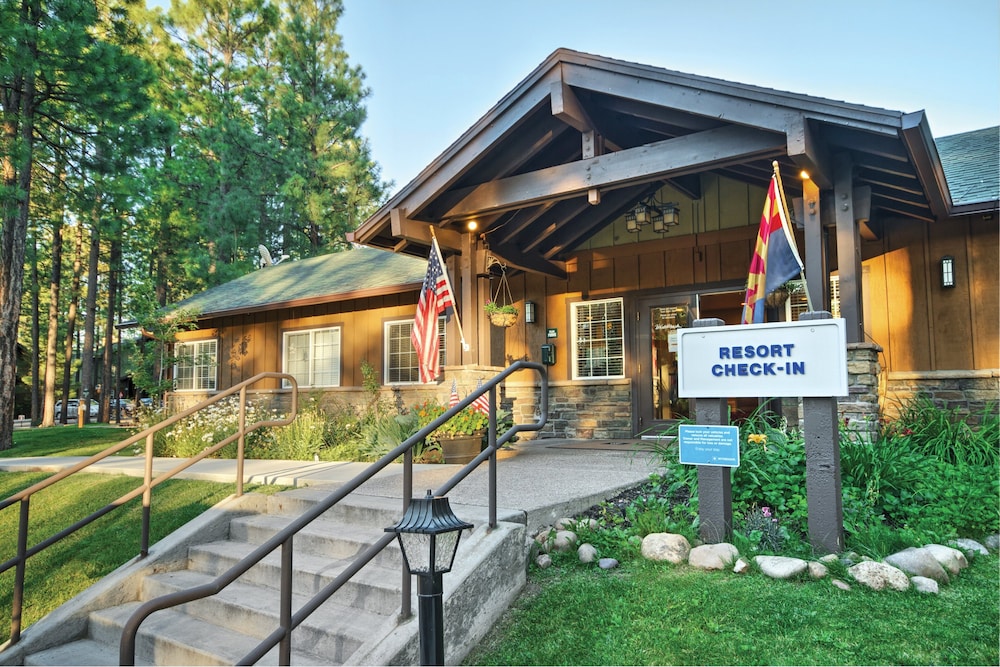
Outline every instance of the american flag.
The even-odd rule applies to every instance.
[[[414,320],[414,324],[411,334],[411,340],[417,353],[420,382],[433,382],[439,374],[439,355],[438,316],[444,313],[447,320],[454,311],[452,292],[436,240],[432,239],[427,271],[421,291]]]
[[[489,399],[489,393],[487,392],[479,396],[471,403],[471,407],[476,411],[480,412],[487,415],[489,414],[489,408],[490,404]],[[482,389],[482,379],[480,378],[477,383],[476,390]]]
[[[458,404],[460,399],[458,393],[457,385],[457,381],[453,380],[449,402],[449,408],[453,407]]]

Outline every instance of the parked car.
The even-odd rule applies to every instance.
[[[66,402],[66,417],[67,421],[78,419],[79,403],[79,399],[68,399]],[[99,406],[96,400],[91,400],[89,412],[91,418],[97,417],[99,412]],[[58,421],[62,419],[62,401],[55,402],[55,417]]]
[[[109,410],[111,418],[115,418],[118,407],[120,407],[122,416],[131,416],[134,411],[134,405],[132,401],[128,399],[121,398],[117,399],[110,399],[109,404]]]

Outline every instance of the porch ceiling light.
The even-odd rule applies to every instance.
[[[644,225],[651,223],[654,231],[661,234],[669,232],[669,228],[679,224],[679,208],[677,203],[660,201],[653,195],[639,202],[624,214],[627,232],[638,233]]]

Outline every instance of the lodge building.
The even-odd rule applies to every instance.
[[[549,362],[550,420],[538,437],[633,438],[692,414],[690,400],[677,394],[676,330],[704,317],[739,325],[768,180],[778,171],[806,274],[767,306],[768,321],[795,320],[812,305],[846,321],[850,395],[838,397],[843,420],[861,432],[917,394],[976,413],[1000,397],[1000,225],[1000,127],[934,139],[924,112],[905,113],[768,89],[561,49],[551,55],[350,236],[354,250],[266,267],[175,305],[196,314],[197,328],[178,335],[172,404],[183,405],[265,371],[288,371],[305,387],[353,402],[363,400],[363,364],[373,368],[383,389],[412,404],[430,395],[445,399],[454,378],[463,392],[518,359]],[[438,242],[451,279],[459,317],[438,322],[443,373],[436,383],[419,383],[410,331],[433,237]],[[537,411],[537,389],[528,373],[506,381],[501,400],[521,422]],[[519,316],[509,327],[493,325],[483,307],[490,301],[514,304]],[[735,397],[729,401],[735,415],[749,412],[765,397]],[[280,397],[284,389],[274,382],[260,390]]]

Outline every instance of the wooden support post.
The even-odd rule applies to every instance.
[[[715,543],[728,542],[731,538],[733,522],[732,513],[732,494],[731,469],[727,467],[698,465],[697,469],[700,529],[700,538],[707,543]],[[700,425],[728,425],[728,405],[726,399],[716,398],[696,398],[695,403],[695,422]],[[724,321],[718,318],[706,318],[693,321],[694,328],[720,326],[724,325]]]
[[[846,323],[846,337],[848,343],[864,342],[861,300],[861,283],[860,238],[854,208],[853,193],[853,166],[849,155],[841,154],[835,157],[835,213],[837,244],[837,266],[839,278],[840,312]]]
[[[808,514],[808,530],[811,546],[819,553],[839,553],[843,551],[844,541],[837,399],[833,397],[803,397],[804,433],[806,457],[806,483]],[[818,311],[801,314],[800,320],[832,319],[830,312]]]

